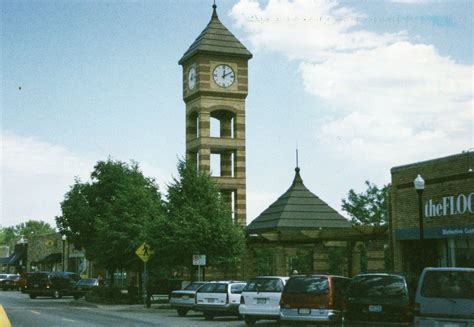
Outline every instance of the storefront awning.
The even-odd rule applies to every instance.
[[[14,252],[11,256],[3,258],[0,258],[0,265],[17,265],[21,258],[22,258],[23,252]]]
[[[61,263],[62,259],[62,257],[61,253],[53,253],[48,255],[36,263],[43,264],[48,264]]]

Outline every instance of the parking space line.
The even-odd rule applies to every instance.
[[[38,315],[42,314],[40,312],[33,310],[29,310],[33,313]]]

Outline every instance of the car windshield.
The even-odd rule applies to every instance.
[[[94,285],[96,283],[96,279],[82,279],[77,282],[78,285]]]
[[[4,279],[8,277],[6,276],[8,275],[2,274],[0,275],[0,279]]]
[[[348,295],[350,297],[391,297],[389,298],[407,296],[407,289],[403,278],[399,276],[361,276],[355,278],[349,286]]]
[[[288,280],[287,286],[287,293],[293,293],[320,294],[324,294],[328,293],[328,279],[325,277],[293,277]]]
[[[283,282],[278,278],[254,278],[256,279],[251,279],[247,284],[244,289],[244,292],[282,292],[283,288]]]
[[[14,280],[19,279],[19,275],[11,275],[7,277],[7,279]]]
[[[197,290],[197,289],[203,285],[205,284],[203,283],[191,283],[185,287],[184,290],[193,291]]]
[[[227,291],[227,284],[223,283],[210,283],[201,287],[198,291],[198,292],[203,293],[226,293]]]
[[[34,273],[30,275],[29,274],[28,279],[30,281],[43,281],[49,279],[49,274],[45,273]]]
[[[425,273],[423,284],[421,290],[421,295],[425,297],[444,298],[474,299],[474,272],[456,271],[429,271]]]
[[[241,294],[245,286],[245,284],[233,284],[235,285],[231,285],[231,293],[234,294]]]

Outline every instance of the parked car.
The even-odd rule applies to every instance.
[[[0,283],[4,280],[10,275],[8,274],[0,274]]]
[[[29,295],[31,299],[35,299],[38,296],[50,296],[54,298],[60,298],[68,295],[73,296],[76,288],[76,282],[81,278],[76,273],[68,272],[34,272],[29,275],[27,281],[26,291]]]
[[[346,306],[346,310],[344,320],[345,325],[365,323],[369,322],[378,323],[388,323],[392,322],[401,325],[411,325],[413,320],[413,309],[414,287],[407,277],[400,274],[384,273],[368,273],[366,274],[361,274],[353,278],[347,291]]]
[[[420,277],[417,287],[415,301],[415,326],[424,327],[440,326],[459,327],[474,327],[474,268],[425,268]]]
[[[300,275],[290,277],[283,290],[280,302],[280,318],[281,322],[309,322],[339,324],[342,322],[345,292],[351,280],[347,277],[332,275]]]
[[[76,282],[76,287],[75,287],[73,295],[74,299],[78,299],[85,295],[87,293],[91,291],[95,288],[99,287],[99,280],[96,278],[84,278],[86,279],[81,279]]]
[[[289,277],[267,276],[262,277],[257,277],[248,281],[242,292],[240,299],[239,313],[244,317],[245,323],[249,326],[254,325],[257,320],[264,319],[279,320],[280,312],[280,300],[284,285],[285,285]]]
[[[216,316],[228,316],[232,315],[239,316],[239,312],[238,308],[240,304],[240,296],[246,284],[245,282],[239,281],[217,281],[213,282],[210,282],[200,287],[196,293],[196,302],[195,311],[202,311],[206,320],[212,320]]]
[[[176,309],[179,316],[185,316],[189,310],[194,310],[196,304],[195,297],[196,291],[207,282],[193,282],[189,284],[182,290],[176,290],[171,292],[170,297],[169,303],[171,308]]]
[[[6,278],[1,281],[0,282],[0,287],[1,287],[3,291],[12,290],[19,290],[20,286],[19,288],[18,282],[20,278],[20,275],[18,275],[9,274]]]

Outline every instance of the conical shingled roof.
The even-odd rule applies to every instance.
[[[292,230],[307,230],[323,228],[350,228],[351,224],[335,210],[307,189],[304,185],[299,172],[300,170],[297,166],[295,177],[290,188],[246,227],[246,233],[256,233],[273,231]]]
[[[179,61],[179,64],[181,64],[195,54],[199,52],[207,53],[222,54],[229,56],[235,56],[249,59],[253,56],[238,39],[221,23],[217,15],[216,6],[213,4],[213,13],[210,21],[206,27],[192,44]]]

